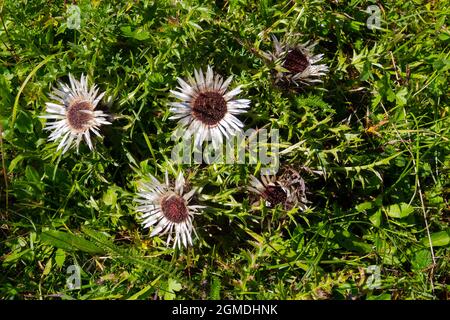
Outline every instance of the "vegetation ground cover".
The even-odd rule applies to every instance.
[[[79,0],[81,27],[72,29],[66,1],[0,1],[0,144],[1,150],[0,209],[0,298],[8,299],[449,299],[450,264],[449,189],[450,144],[448,90],[449,56],[448,3],[444,1],[333,1],[317,0],[295,1],[246,0],[214,1],[123,1]],[[174,143],[171,136],[177,125],[168,109],[178,77],[185,78],[210,64],[223,77],[234,75],[232,85],[243,85],[242,97],[252,100],[248,112],[239,117],[247,128],[279,129],[281,168],[299,175],[305,182],[307,206],[288,208],[255,204],[247,189],[251,175],[259,176],[261,164],[208,164],[177,165],[170,159]],[[69,72],[79,79],[84,72],[111,100],[104,99],[99,106],[113,115],[113,125],[104,126],[92,152],[86,144],[62,154],[44,131],[45,119],[39,118],[58,80],[67,82]],[[206,207],[194,220],[194,245],[182,250],[166,247],[164,237],[150,237],[150,231],[142,228],[134,200],[139,180],[151,173],[162,181],[167,170],[172,180],[182,170],[189,185],[198,189],[195,202]],[[263,56],[273,50],[272,34],[281,40],[296,35],[302,42],[317,41],[315,49],[329,69],[322,83],[294,90],[275,84],[273,67]],[[368,29],[368,6],[375,5],[380,9],[380,29]],[[66,286],[72,265],[80,269],[80,289]]]

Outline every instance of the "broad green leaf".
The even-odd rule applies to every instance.
[[[113,206],[116,204],[117,200],[117,195],[115,189],[110,187],[104,195],[103,198],[104,203],[109,206]]]
[[[8,170],[9,172],[10,170],[10,172],[14,170],[17,165],[24,159],[24,156],[21,154],[18,155],[18,156],[13,159],[10,163]]]
[[[45,242],[56,247],[69,251],[79,250],[85,252],[93,254],[98,254],[103,253],[103,250],[91,242],[87,240],[80,236],[78,236],[64,232],[53,230],[45,231],[41,234],[41,239]]]
[[[406,86],[399,91],[396,94],[396,103],[398,106],[402,106],[406,105],[407,101],[406,96],[408,93]]]
[[[171,290],[177,292],[181,290],[182,288],[181,284],[177,282],[177,281],[173,279],[169,279],[168,284],[169,284],[168,288],[170,292]]]
[[[382,214],[381,213],[381,208],[374,213],[374,214],[369,217],[370,222],[375,226],[378,227],[381,225]]]
[[[148,31],[141,29],[137,29],[133,31],[132,31],[130,26],[123,26],[120,28],[124,35],[124,36],[133,38],[140,41],[148,39],[150,37],[150,33]]]
[[[51,270],[52,266],[52,258],[48,259],[48,260],[46,264],[43,272],[43,276],[45,276],[49,274]]]
[[[37,184],[41,183],[40,182],[40,176],[36,170],[31,166],[27,166],[25,170],[25,175],[26,177],[29,182],[33,182]]]
[[[416,252],[411,262],[412,268],[418,270],[422,270],[428,267],[432,262],[432,258],[431,253],[429,249],[423,249]]]
[[[33,122],[31,117],[28,113],[22,112],[20,112],[17,117],[15,124],[15,128],[16,128],[22,133],[32,133],[33,131]]]
[[[431,242],[433,247],[444,246],[446,246],[450,244],[450,229],[446,231],[437,232],[432,234],[431,235]],[[430,246],[428,237],[424,237],[421,241],[424,245],[428,247]]]
[[[440,34],[439,32],[438,38],[443,41],[447,41],[450,40],[450,33],[448,32],[441,32]]]
[[[120,27],[121,30],[124,35],[124,36],[128,37],[132,37],[133,35],[133,33],[130,26],[124,26]]]
[[[66,257],[64,249],[58,248],[55,253],[55,262],[58,267],[61,268],[63,265]]]
[[[391,205],[386,208],[385,208],[387,215],[393,218],[404,218],[408,216],[412,213],[414,212],[414,208],[410,205],[406,203],[402,202],[403,203],[395,204]]]
[[[6,263],[10,263],[15,261],[22,257],[24,255],[30,252],[32,250],[28,249],[25,249],[25,250],[17,252],[13,252],[5,256],[3,262]]]
[[[349,250],[364,253],[368,253],[372,251],[372,246],[362,241],[358,238],[345,229],[344,231],[337,233],[336,234],[334,238],[341,246]]]
[[[391,295],[388,293],[383,293],[379,295],[372,295],[367,297],[367,300],[391,300]]]
[[[147,39],[150,38],[150,33],[147,31],[140,29],[139,29],[135,31],[133,37],[134,38],[137,40],[142,41]]]
[[[355,208],[357,212],[362,212],[372,208],[372,202],[368,201],[369,202],[364,202],[357,205],[356,206]]]
[[[177,292],[181,290],[182,288],[181,284],[177,282],[177,281],[173,279],[169,279],[167,285],[167,290],[164,295],[164,299],[167,300],[171,300],[175,299],[176,295],[175,292]]]

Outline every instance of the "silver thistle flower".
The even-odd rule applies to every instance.
[[[275,80],[282,83],[293,84],[294,86],[309,85],[322,82],[323,81],[319,78],[325,75],[329,70],[325,64],[316,64],[323,59],[323,54],[314,55],[313,50],[317,43],[310,44],[310,41],[303,44],[294,43],[294,39],[288,42],[280,42],[273,34],[272,36],[274,51],[272,52],[262,54],[266,59],[275,64]]]
[[[98,94],[99,89],[94,85],[88,90],[88,80],[87,76],[82,75],[80,81],[76,80],[70,73],[69,75],[70,86],[60,82],[59,89],[55,88],[49,96],[58,103],[50,102],[46,102],[46,113],[39,117],[55,121],[47,122],[44,130],[52,131],[49,137],[49,141],[59,141],[57,150],[62,149],[63,154],[72,147],[76,146],[78,152],[80,141],[84,139],[91,150],[93,149],[90,132],[100,137],[99,129],[101,125],[106,125],[111,124],[107,119],[107,115],[102,111],[94,110],[105,93]]]
[[[266,206],[272,208],[280,204],[285,210],[289,210],[296,206],[300,208],[302,211],[307,208],[306,203],[308,203],[305,194],[306,189],[304,181],[295,170],[286,169],[284,173],[279,177],[272,175],[270,176],[266,175],[262,175],[260,180],[251,174],[250,179],[250,185],[246,188],[250,191],[259,196],[264,201]]]
[[[185,135],[195,135],[195,146],[201,146],[204,140],[212,139],[212,143],[215,148],[223,144],[223,137],[229,138],[242,130],[243,124],[235,115],[244,113],[249,106],[251,100],[245,99],[235,99],[233,98],[241,92],[241,87],[239,86],[230,91],[227,91],[228,87],[232,80],[232,75],[224,81],[222,77],[214,74],[212,67],[208,65],[206,75],[200,70],[194,70],[195,79],[189,78],[187,82],[178,77],[179,86],[177,91],[171,90],[172,94],[181,101],[170,103],[170,110],[174,115],[169,119],[177,119],[180,126],[183,130]]]
[[[148,228],[155,225],[150,236],[161,235],[168,233],[167,246],[174,239],[173,248],[177,247],[192,245],[192,239],[193,223],[194,215],[199,214],[198,210],[204,208],[203,206],[188,204],[195,192],[194,188],[189,193],[184,193],[185,180],[182,173],[180,172],[175,182],[175,186],[171,187],[167,172],[166,170],[165,183],[162,183],[149,174],[149,181],[140,183],[137,195],[135,201],[140,204],[136,210],[144,214],[141,216],[143,228]]]

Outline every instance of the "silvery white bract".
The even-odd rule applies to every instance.
[[[299,191],[304,192],[304,190],[299,190],[295,185],[292,179],[277,178],[275,175],[267,176],[269,175],[262,175],[260,180],[255,177],[256,176],[250,175],[250,184],[247,189],[259,196],[264,201],[266,206],[271,208],[280,205],[285,209],[289,210],[298,205],[301,210],[304,210],[306,207],[303,203],[299,202]],[[302,201],[303,197],[301,197]]]
[[[100,137],[99,126],[111,124],[107,119],[107,115],[102,111],[94,110],[105,93],[98,94],[99,89],[94,84],[89,90],[87,76],[82,75],[80,81],[75,79],[69,73],[70,86],[60,82],[58,89],[54,89],[52,94],[48,96],[58,103],[50,102],[46,102],[46,113],[41,117],[52,121],[47,122],[44,130],[52,131],[49,137],[49,141],[59,141],[57,150],[62,149],[62,154],[75,145],[78,153],[79,144],[83,138],[91,150],[93,149],[91,138],[91,132]]]
[[[276,37],[272,35],[274,51],[269,53],[263,53],[264,57],[275,64],[276,75],[275,73],[276,82],[283,82],[297,86],[315,84],[323,81],[319,78],[325,75],[329,70],[325,64],[316,64],[323,59],[323,54],[314,55],[313,50],[317,43],[309,44],[309,41],[303,44],[293,43],[293,40],[281,43]]]
[[[136,210],[144,214],[141,216],[143,228],[147,228],[154,226],[150,236],[161,235],[168,233],[167,246],[174,239],[173,248],[177,246],[180,248],[181,244],[185,247],[192,244],[193,219],[195,214],[199,214],[198,210],[205,207],[197,205],[188,205],[195,192],[194,188],[189,193],[184,193],[185,180],[182,173],[179,174],[175,182],[174,188],[171,187],[169,181],[168,174],[166,171],[165,183],[162,183],[150,174],[148,181],[140,183],[137,195],[135,201],[140,204]]]
[[[239,86],[230,91],[227,91],[228,87],[232,80],[232,76],[225,80],[219,75],[214,75],[212,68],[208,65],[206,75],[200,70],[194,70],[194,78],[189,78],[187,82],[180,78],[178,78],[179,87],[177,87],[178,91],[171,90],[172,94],[181,101],[170,103],[170,111],[174,114],[169,118],[178,120],[179,125],[184,131],[184,135],[195,136],[195,146],[201,146],[203,141],[211,139],[214,149],[222,145],[224,136],[227,139],[233,136],[238,132],[242,130],[243,124],[235,115],[244,113],[250,104],[250,100],[246,99],[235,99],[233,98],[241,92],[241,87]]]

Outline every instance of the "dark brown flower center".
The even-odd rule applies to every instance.
[[[165,217],[170,221],[174,223],[179,223],[184,221],[189,217],[187,206],[186,208],[185,200],[181,197],[177,195],[173,195],[163,198],[161,201],[161,205],[162,211]]]
[[[225,100],[221,94],[217,92],[211,91],[207,91],[199,94],[192,103],[193,115],[202,122],[207,125],[215,125],[223,119],[227,111],[227,104]]]
[[[267,186],[265,190],[262,195],[269,202],[270,202],[271,206],[274,206],[278,204],[283,203],[285,202],[287,198],[287,194],[286,193],[281,186]]]
[[[67,112],[67,119],[71,127],[76,130],[83,130],[90,120],[91,121],[93,118],[93,114],[90,112],[83,112],[86,111],[92,111],[92,106],[90,102],[84,101],[80,101],[72,104],[68,107]]]
[[[292,49],[294,50],[290,50],[286,56],[285,60],[283,64],[283,67],[293,73],[299,73],[304,71],[309,65],[308,59],[307,58],[301,51],[297,49]]]

